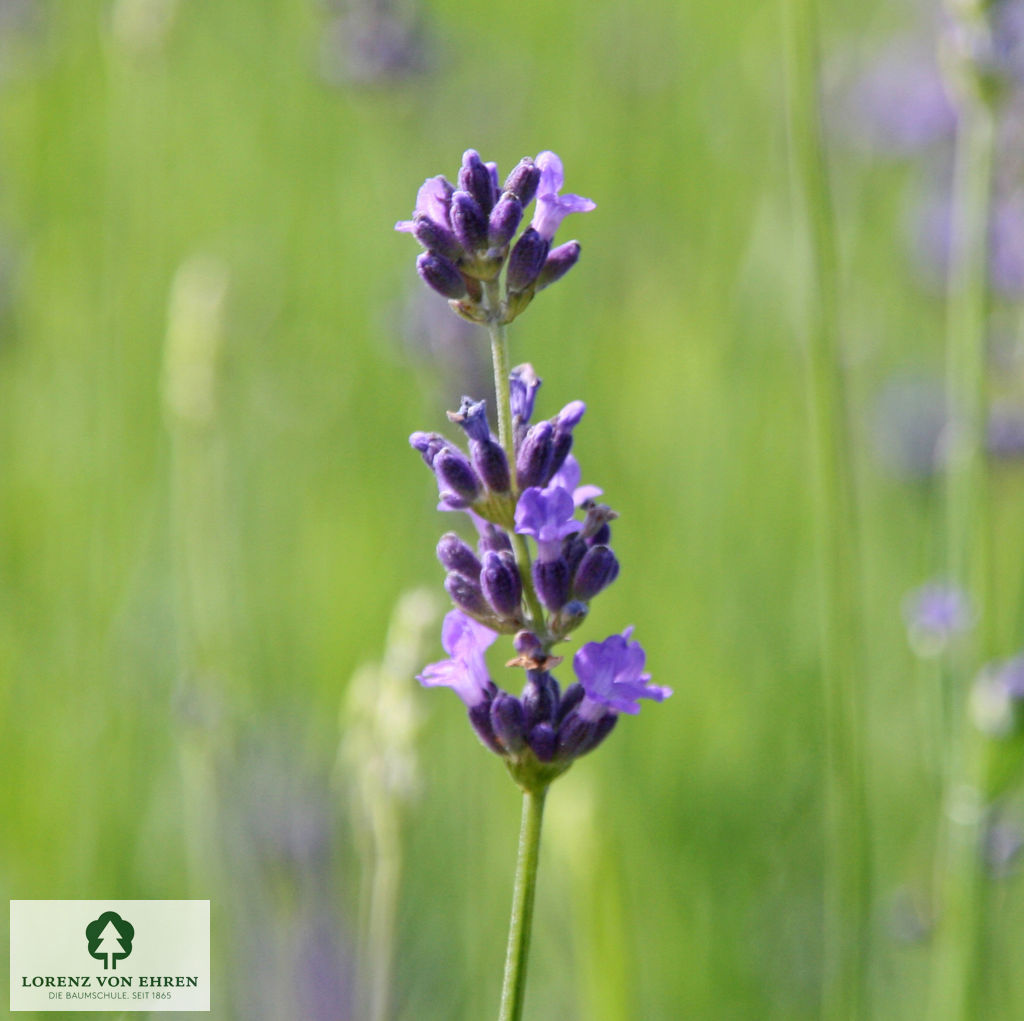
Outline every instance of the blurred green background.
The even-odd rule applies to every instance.
[[[424,176],[454,173],[470,145],[507,172],[521,156],[552,147],[564,158],[568,189],[596,199],[597,211],[562,228],[584,245],[581,264],[512,327],[512,361],[531,360],[545,381],[538,408],[546,417],[577,396],[589,404],[575,452],[621,516],[614,533],[623,572],[578,636],[584,642],[635,624],[655,680],[675,687],[675,698],[624,721],[600,753],[577,764],[549,797],[527,1011],[531,1021],[816,1018],[822,977],[823,738],[809,447],[803,391],[801,228],[791,209],[786,159],[780,12],[772,3],[570,3],[531,10],[517,3],[402,5],[178,0],[5,1],[0,14],[0,886],[10,898],[210,898],[214,923],[214,1018],[369,1018],[367,982],[385,981],[393,1019],[479,1019],[496,1015],[520,801],[499,762],[479,748],[455,696],[418,687],[413,669],[440,656],[441,573],[432,548],[452,520],[436,513],[434,483],[406,442],[413,429],[441,429],[487,346],[443,347],[455,324],[414,275],[415,246],[391,227],[409,214]],[[874,402],[889,379],[940,372],[942,302],[915,286],[899,233],[911,177],[901,164],[874,165],[840,152],[835,165],[848,289],[846,308],[865,543],[875,896],[873,978],[878,1018],[920,1018],[935,807],[917,704],[928,675],[907,649],[900,607],[904,592],[937,571],[935,482],[888,471],[872,445]],[[1014,652],[1022,537],[1012,515],[1023,481],[1012,465],[998,476],[1005,652]],[[998,942],[1022,924],[1017,878],[1001,881],[992,943],[1005,1018],[1024,1012],[1024,983]],[[895,10],[838,10],[825,32],[835,53],[869,47],[901,22]],[[431,621],[419,609],[387,637],[401,595],[423,585],[438,595]],[[389,655],[391,665],[353,688],[356,671]]]

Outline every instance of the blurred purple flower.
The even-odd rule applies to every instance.
[[[1006,297],[1019,297],[1024,295],[1024,195],[1018,193],[1010,196],[997,198],[992,207],[989,231],[989,268],[993,288]]]
[[[609,712],[635,714],[639,712],[638,698],[649,698],[659,702],[673,694],[671,688],[649,684],[650,675],[644,672],[645,652],[638,642],[630,640],[634,628],[629,627],[620,635],[611,635],[601,643],[593,642],[587,643],[578,650],[573,659],[574,670],[585,692],[585,696],[578,709],[579,716],[586,720],[596,721]]]
[[[984,733],[991,737],[1000,738],[1008,737],[1016,731],[1018,725],[1019,709],[1024,700],[1024,653],[1009,659],[992,663],[982,669],[971,690],[971,712],[975,725]]]
[[[346,11],[330,21],[324,30],[320,52],[320,73],[329,84],[338,86],[347,85],[376,86],[397,83],[420,76],[432,70],[433,60],[432,45],[418,12],[388,0],[351,0]]]
[[[899,157],[906,156],[952,135],[956,122],[956,113],[946,91],[940,70],[931,52],[915,41],[898,40],[891,43],[855,83],[837,115],[836,123],[860,145]]]
[[[424,686],[451,686],[470,709],[483,703],[492,684],[484,657],[484,651],[497,639],[497,633],[470,618],[458,610],[452,610],[445,617],[442,628],[442,645],[451,658],[429,664],[417,678]]]
[[[1024,457],[1024,409],[1012,404],[1000,403],[993,406],[990,411],[987,444],[989,453],[995,458],[1002,460],[1010,460]]]
[[[967,594],[957,586],[942,582],[929,582],[908,594],[904,601],[903,610],[911,646],[918,655],[926,656],[941,653],[951,640],[970,629],[973,623],[973,613]]]

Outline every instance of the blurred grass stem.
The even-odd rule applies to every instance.
[[[170,492],[176,622],[182,685],[178,750],[183,789],[186,851],[192,889],[200,893],[222,880],[217,783],[218,752],[228,730],[221,716],[237,673],[231,612],[231,583],[227,552],[230,547],[224,488],[227,456],[219,424],[219,378],[224,336],[224,305],[229,279],[228,269],[216,259],[195,255],[179,267],[171,291],[162,380],[163,407],[171,443]]]
[[[820,66],[816,0],[787,0],[784,6],[786,45],[788,127],[792,186],[798,215],[805,215],[808,251],[807,326],[808,335],[807,386],[816,480],[816,517],[822,603],[821,620],[827,774],[826,778],[825,957],[823,1016],[830,1019],[868,1017],[868,992],[872,867],[865,759],[866,697],[862,655],[862,609],[858,579],[859,539],[841,343],[838,250],[823,133],[819,84]]]
[[[524,791],[520,834],[504,977],[499,1016],[499,1021],[522,1021],[528,959],[531,936],[542,821],[547,788],[536,791]]]
[[[993,112],[977,81],[967,81],[960,93],[948,287],[947,381],[946,570],[949,580],[972,594],[981,624],[979,650],[984,658],[992,654],[992,528],[985,451],[989,399],[987,377],[988,231],[995,132]],[[945,731],[943,812],[936,870],[936,893],[939,927],[933,959],[929,1018],[963,1021],[984,1016],[983,935],[986,928],[982,851],[984,818],[984,754],[967,713],[970,673],[963,662],[946,666],[940,698]],[[963,12],[963,16],[984,17],[980,9]]]

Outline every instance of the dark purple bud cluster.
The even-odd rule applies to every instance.
[[[586,411],[583,402],[573,400],[552,418],[530,423],[540,379],[529,364],[515,367],[509,376],[515,462],[511,468],[504,449],[490,430],[485,403],[464,396],[458,409],[447,416],[467,434],[468,455],[438,433],[414,433],[410,440],[437,477],[441,510],[470,510],[480,534],[476,550],[452,531],[441,537],[436,553],[446,572],[445,588],[457,609],[495,631],[508,634],[529,626],[548,644],[562,639],[585,621],[591,601],[616,579],[620,566],[610,546],[610,526],[616,514],[594,499],[601,492],[594,487],[579,487],[579,466],[571,455],[574,431]],[[515,533],[535,539],[537,556],[524,566],[517,562],[513,541]]]
[[[612,730],[618,718],[614,713],[601,714],[595,719],[588,719],[578,711],[586,693],[581,683],[572,683],[562,695],[555,676],[544,670],[528,669],[526,683],[519,699],[497,689],[469,712],[472,724],[485,745],[512,760],[520,759],[527,750],[541,763],[565,766],[598,746]]]
[[[396,230],[411,233],[426,250],[417,260],[418,273],[427,285],[448,299],[457,313],[474,322],[511,322],[529,303],[535,293],[564,276],[579,258],[580,246],[575,240],[551,250],[551,239],[567,213],[592,210],[595,203],[576,195],[559,195],[563,180],[562,163],[554,153],[543,152],[535,159],[523,158],[500,186],[496,163],[485,163],[474,149],[466,150],[454,185],[441,175],[427,180],[420,189],[412,219],[396,224]],[[512,245],[527,208],[536,199],[537,204],[533,220]],[[506,265],[505,292],[502,297],[497,279]]]

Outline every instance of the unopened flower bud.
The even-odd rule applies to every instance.
[[[570,576],[568,564],[563,557],[559,556],[549,560],[538,559],[533,563],[532,574],[538,597],[547,609],[553,612],[560,610],[569,599],[570,585]]]
[[[490,705],[491,725],[495,736],[508,752],[514,755],[519,753],[526,747],[525,726],[525,718],[523,708],[518,699],[501,691]]]
[[[619,564],[612,550],[606,545],[597,545],[590,548],[583,557],[576,572],[573,584],[573,592],[578,599],[588,602],[614,581],[619,572]]]
[[[523,213],[522,206],[519,199],[514,195],[505,193],[495,206],[490,215],[488,223],[488,243],[491,248],[504,248],[513,237],[521,221]]]
[[[488,225],[486,216],[475,198],[468,191],[456,191],[453,196],[451,212],[451,223],[456,239],[469,254],[487,249],[487,237]]]
[[[578,682],[574,682],[567,687],[560,701],[556,718],[556,725],[560,725],[570,712],[578,706],[584,697],[585,691],[582,685]]]
[[[493,609],[500,617],[513,618],[519,614],[522,595],[522,582],[514,557],[509,553],[488,552],[484,557],[480,577],[482,591]]]
[[[470,194],[486,216],[495,204],[494,185],[491,172],[474,149],[469,149],[464,153],[461,167],[458,174],[458,186],[460,190]]]
[[[484,441],[470,444],[473,463],[479,476],[490,491],[497,493],[507,493],[510,489],[510,476],[507,458],[504,450],[498,442],[490,438]]]
[[[417,241],[429,251],[435,252],[449,260],[455,262],[464,254],[462,249],[451,230],[446,226],[440,224],[423,214],[417,214],[414,219],[413,234]]]
[[[609,713],[598,719],[597,729],[590,743],[580,748],[577,753],[578,756],[585,754],[595,749],[611,732],[617,722],[619,717],[617,713]]]
[[[482,558],[489,551],[499,552],[507,551],[512,553],[512,545],[511,540],[505,531],[488,522],[483,531],[478,542],[478,550]]]
[[[586,618],[589,612],[588,604],[579,600],[574,599],[567,602],[553,617],[552,626],[553,631],[560,635],[565,636],[580,626]]]
[[[454,263],[437,252],[424,252],[417,258],[417,271],[426,284],[440,294],[452,300],[459,300],[467,294],[466,284]]]
[[[409,438],[410,445],[420,453],[428,467],[433,469],[436,456],[441,450],[451,447],[450,442],[439,433],[416,431]]]
[[[537,759],[543,762],[549,762],[554,759],[557,748],[557,738],[554,730],[549,723],[540,723],[532,729],[529,735],[528,742]]]
[[[552,464],[551,470],[553,475],[561,468],[572,448],[573,442],[573,430],[582,418],[586,408],[583,401],[572,401],[562,409],[553,421],[554,429]]]
[[[538,637],[534,632],[527,630],[522,630],[516,633],[513,641],[513,645],[517,653],[524,657],[532,659],[537,659],[543,652],[543,646]]]
[[[439,451],[434,458],[432,466],[443,489],[447,489],[468,503],[474,502],[480,494],[480,484],[472,466],[461,452],[451,447],[445,447]]]
[[[516,457],[516,474],[518,487],[521,491],[532,486],[543,486],[551,477],[550,465],[553,458],[554,448],[554,428],[550,421],[541,421],[528,429],[519,447]]]
[[[459,410],[447,413],[450,420],[460,425],[468,435],[470,442],[470,452],[474,467],[487,488],[493,492],[504,493],[510,490],[510,477],[507,457],[502,447],[491,435],[483,401],[474,402],[469,397],[463,397]]]
[[[559,728],[557,735],[557,749],[556,753],[559,758],[578,758],[595,749],[611,731],[619,718],[616,713],[608,713],[602,716],[596,721],[589,721],[571,711]]]
[[[550,247],[549,242],[543,239],[532,226],[524,231],[510,253],[506,278],[507,288],[510,293],[524,291],[534,283],[542,269]]]
[[[445,579],[444,586],[455,605],[466,613],[474,617],[491,618],[492,611],[482,592],[479,583],[457,572],[449,572]]]
[[[541,722],[553,722],[557,712],[559,700],[559,691],[557,681],[551,674],[544,670],[527,670],[527,681],[522,694],[522,703],[526,716],[527,727],[531,728]]]
[[[575,265],[579,258],[580,246],[578,242],[572,241],[554,248],[547,257],[537,279],[535,287],[539,291],[560,279]]]
[[[503,746],[496,740],[491,721],[491,700],[489,699],[469,708],[468,715],[471,723],[478,736],[484,745],[497,754],[504,756],[505,752]]]
[[[563,542],[562,555],[568,563],[571,576],[575,576],[577,570],[589,547],[578,533],[566,538]]]
[[[440,562],[447,571],[457,572],[471,579],[479,579],[481,571],[481,564],[471,548],[456,533],[450,532],[442,536],[437,545],[437,555]]]
[[[570,712],[557,731],[557,758],[562,759],[571,759],[578,756],[580,748],[591,743],[598,723],[583,718],[574,712]]]
[[[503,190],[517,195],[523,207],[527,206],[535,196],[541,175],[541,171],[532,158],[526,157],[519,162],[506,179]]]
[[[513,368],[509,373],[510,393],[510,405],[514,421],[518,425],[524,425],[529,422],[532,416],[536,394],[542,382],[531,364],[524,363]]]

